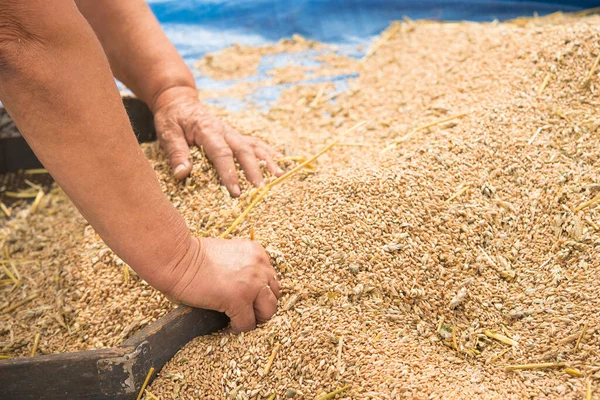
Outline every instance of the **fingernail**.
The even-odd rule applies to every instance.
[[[186,168],[185,164],[179,164],[174,170],[174,175],[177,175],[186,169]]]
[[[232,186],[232,194],[235,198],[236,197],[240,196],[241,192],[240,187],[236,184]]]
[[[285,172],[280,168],[277,168],[276,173],[281,175],[282,174]]]

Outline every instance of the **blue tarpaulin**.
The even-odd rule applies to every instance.
[[[531,1],[496,0],[343,0],[149,0],[151,8],[182,54],[187,58],[197,58],[207,52],[214,51],[235,43],[255,45],[273,42],[296,33],[312,39],[336,44],[362,42],[378,34],[393,20],[400,20],[404,16],[415,19],[491,21],[496,19],[500,21],[523,16],[543,15],[558,11],[575,11],[600,6],[600,0],[567,0]]]
[[[214,52],[237,43],[244,45],[261,45],[272,43],[297,33],[307,38],[338,45],[342,54],[360,58],[373,38],[395,20],[400,20],[405,16],[414,19],[488,21],[497,20],[501,21],[524,16],[544,15],[558,11],[573,12],[600,6],[600,0],[559,0],[537,1],[497,0],[337,0],[147,0],[167,34],[196,75],[198,86],[218,90],[236,82],[233,81],[214,81],[204,76],[192,66],[206,53]],[[255,81],[266,79],[265,71],[283,64],[296,64],[314,58],[314,54],[295,54],[292,58],[284,55],[263,59],[258,75],[244,79]],[[248,100],[266,108],[286,86],[281,85],[268,87],[257,91]],[[244,101],[220,99],[215,101],[234,109],[245,106]],[[333,79],[341,88],[348,77],[341,76]],[[306,83],[315,83],[309,79]]]

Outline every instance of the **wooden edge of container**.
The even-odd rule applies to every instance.
[[[154,368],[153,379],[158,371],[187,343],[195,337],[215,332],[227,325],[228,319],[225,315],[217,312],[180,306],[162,318],[149,325],[115,348],[11,359],[0,361],[0,398],[15,399],[46,399],[50,400],[81,399],[113,399],[124,400],[136,398],[151,368]]]

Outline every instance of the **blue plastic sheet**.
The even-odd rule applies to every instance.
[[[214,52],[237,43],[244,45],[261,45],[272,43],[297,33],[307,38],[338,45],[340,53],[354,57],[361,57],[371,41],[394,20],[399,20],[406,16],[412,19],[490,21],[511,19],[522,16],[544,15],[558,11],[569,12],[600,6],[600,0],[558,0],[536,1],[496,0],[422,0],[258,0],[147,0],[167,34],[195,74],[198,86],[218,90],[235,83],[234,81],[214,81],[204,76],[192,66],[206,53]],[[237,99],[214,99],[215,103],[223,104],[232,109],[240,109],[249,101],[263,108],[268,108],[269,103],[275,100],[286,85],[277,85],[260,89],[244,101]],[[245,80],[258,81],[267,79],[266,72],[273,67],[306,63],[314,54],[301,53],[292,55],[281,55],[265,57],[259,68],[258,74]],[[339,90],[343,90],[347,75],[332,78]],[[302,84],[319,82],[308,77]]]
[[[476,0],[418,0],[274,0],[149,0],[151,8],[182,54],[187,58],[197,58],[207,52],[215,51],[235,43],[256,45],[273,42],[296,33],[311,39],[332,43],[362,43],[381,32],[391,21],[400,19],[404,16],[416,19],[491,21],[495,19],[503,20],[524,16],[543,15],[558,11],[575,11],[600,6],[600,0],[550,1]]]

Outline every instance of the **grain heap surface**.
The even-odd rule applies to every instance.
[[[282,276],[286,294],[279,314],[262,328],[244,335],[198,337],[172,360],[149,390],[160,398],[265,398],[269,396],[309,398],[351,385],[339,398],[584,398],[588,381],[595,387],[600,365],[598,343],[599,283],[593,278],[599,271],[598,209],[591,207],[575,212],[578,206],[600,194],[596,76],[585,82],[600,49],[599,18],[542,21],[525,24],[472,24],[403,23],[389,28],[398,31],[356,69],[361,74],[335,102],[314,103],[322,85],[296,87],[289,90],[268,114],[250,112],[227,116],[234,125],[282,145],[289,155],[308,156],[332,141],[343,143],[321,158],[316,172],[309,171],[275,189],[233,233],[248,238],[250,228],[270,252]],[[201,160],[188,183],[190,190],[175,186],[163,175],[166,190],[202,236],[220,234],[249,202],[249,196],[238,201],[212,195],[218,190]],[[503,365],[564,362],[578,377],[569,375],[563,367],[505,373]],[[343,132],[362,121],[369,123],[349,134]],[[163,160],[156,164],[159,174],[167,168]],[[423,126],[455,117],[449,121],[427,128]]]
[[[302,85],[287,90],[267,114],[252,109],[237,113],[214,110],[239,130],[266,139],[290,157],[307,157],[334,141],[339,143],[310,168],[272,190],[232,235],[248,238],[250,229],[267,248],[282,279],[285,294],[278,315],[256,331],[237,336],[219,334],[195,339],[173,358],[150,388],[146,398],[219,399],[312,398],[349,385],[337,399],[456,398],[585,398],[586,387],[597,388],[600,377],[599,323],[600,212],[591,201],[600,195],[597,71],[589,73],[600,52],[600,17],[556,18],[507,24],[450,24],[406,22],[392,25],[373,46],[363,63],[327,56],[330,62],[359,73],[348,91],[332,98],[332,84]],[[171,308],[164,298],[133,275],[125,283],[122,265],[58,191],[34,214],[25,209],[1,228],[5,247],[21,273],[22,286],[3,285],[1,307],[7,307],[36,292],[41,295],[27,304],[0,316],[2,353],[18,357],[30,352],[35,331],[42,331],[38,352],[47,353],[114,345]],[[195,164],[191,177],[182,185],[169,177],[167,161],[156,144],[144,147],[165,191],[198,236],[219,236],[250,202],[252,192],[244,180],[242,198],[232,200],[218,184],[215,173],[199,149],[192,152]],[[576,372],[562,367],[506,372],[502,366],[531,363],[564,363]]]

